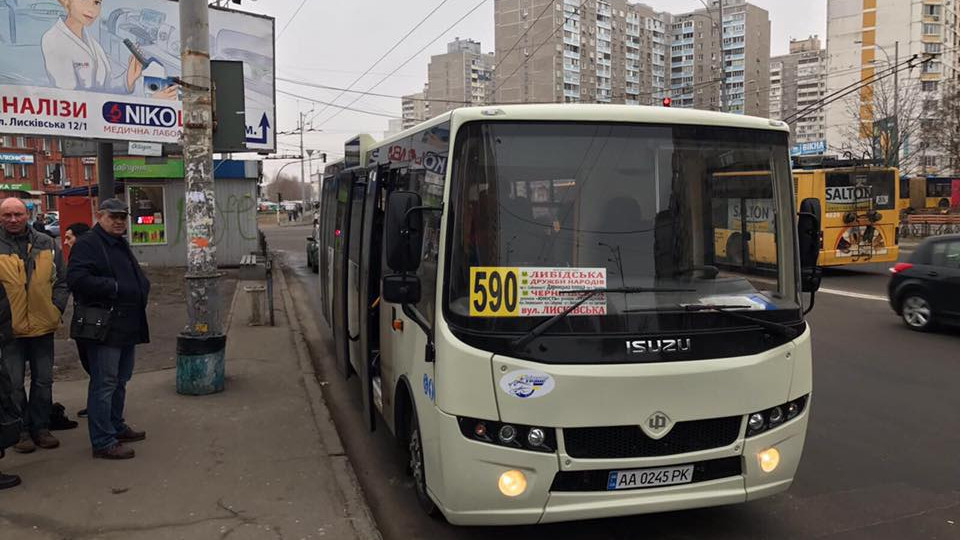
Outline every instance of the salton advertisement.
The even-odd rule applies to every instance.
[[[166,0],[20,0],[0,3],[0,103],[0,132],[68,137],[178,143],[182,134],[181,87],[175,80],[181,76],[179,3]],[[212,59],[243,61],[247,129],[246,142],[250,149],[274,150],[274,19],[239,12],[210,9],[210,49]]]

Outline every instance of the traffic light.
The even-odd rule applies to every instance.
[[[671,107],[672,101],[673,100],[669,97],[664,97],[662,101],[662,106],[665,107]]]

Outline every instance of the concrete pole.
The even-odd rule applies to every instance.
[[[719,14],[719,37],[720,49],[719,58],[721,70],[721,101],[720,108],[721,112],[726,112],[727,99],[726,72],[724,48],[723,4],[724,0],[718,0]]]
[[[893,145],[895,149],[894,163],[896,167],[899,167],[900,145],[900,132],[899,101],[899,79],[898,75],[899,71],[898,65],[899,63],[899,42],[898,39],[895,43],[894,76],[894,114],[895,128]]]
[[[111,142],[97,142],[97,165],[98,187],[99,199],[102,201],[114,197],[115,189],[114,167],[113,160],[113,146]]]
[[[180,11],[183,94],[183,148],[185,172],[185,207],[187,247],[187,271],[186,275],[188,324],[177,340],[177,392],[183,394],[199,395],[222,391],[224,386],[224,357],[226,341],[221,322],[221,304],[218,292],[220,276],[215,256],[214,235],[214,197],[212,123],[212,84],[210,71],[208,6],[206,0],[180,0]]]
[[[299,128],[300,134],[300,143],[301,173],[300,177],[301,197],[301,201],[304,206],[307,202],[306,196],[305,179],[305,164],[304,141],[305,119],[305,114],[301,112],[300,115],[300,124]]]

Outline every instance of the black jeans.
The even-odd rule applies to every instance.
[[[52,397],[54,346],[53,333],[44,336],[28,338],[18,338],[2,348],[2,356],[13,387],[13,400],[23,413],[23,429],[32,433],[48,429],[52,406]],[[24,387],[26,367],[29,363],[31,378],[29,400]]]

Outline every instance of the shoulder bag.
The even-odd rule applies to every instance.
[[[110,330],[115,309],[113,305],[93,302],[82,304],[75,300],[70,330],[71,339],[99,342],[105,341]],[[97,242],[100,246],[105,258],[110,276],[115,277],[110,266],[110,259],[102,240],[98,238]]]

